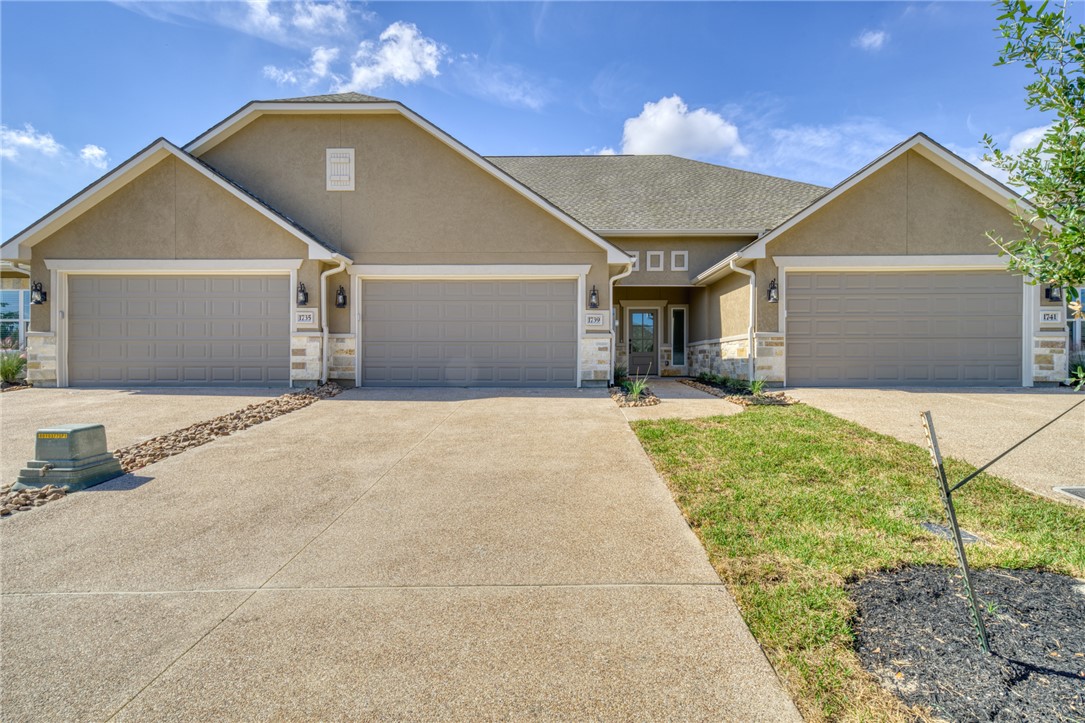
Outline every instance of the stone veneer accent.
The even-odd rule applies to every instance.
[[[27,360],[26,371],[26,380],[34,386],[43,387],[57,387],[57,342],[56,335],[51,332],[28,332],[26,339],[27,346],[26,351]]]
[[[601,381],[606,382],[610,377],[610,353],[611,337],[607,334],[589,334],[581,338],[580,343],[581,367],[581,381]]]
[[[321,368],[321,349],[322,341],[320,332],[296,332],[291,335],[290,356],[290,380],[292,384],[297,383],[303,384],[318,382],[320,378]]]
[[[1068,338],[1066,333],[1055,332],[1046,334],[1040,333],[1033,336],[1033,373],[1035,382],[1063,382],[1068,378],[1069,359]]]
[[[333,379],[355,381],[355,365],[356,349],[355,334],[331,334],[329,338],[330,357],[329,366],[329,378]]]
[[[687,351],[689,358],[689,375],[694,376],[704,372],[726,376],[737,379],[748,379],[748,338],[744,336],[704,342],[692,342]],[[755,377],[770,383],[782,384],[784,380],[785,362],[784,335],[776,333],[760,332],[755,334],[756,358]]]

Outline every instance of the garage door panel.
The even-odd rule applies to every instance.
[[[362,341],[363,383],[377,385],[575,385],[576,348],[575,281],[482,280],[432,281],[362,281]],[[395,357],[386,350],[390,343],[403,341]]]
[[[213,384],[262,384],[286,382],[289,378],[289,279],[285,277],[184,275],[156,277],[120,276],[79,276],[69,279],[69,382],[80,385]]]
[[[928,272],[858,273],[794,272],[787,275],[786,311],[787,327],[787,378],[789,384],[836,384],[860,386],[874,384],[1019,384],[1021,372],[1021,281],[1002,272]]]

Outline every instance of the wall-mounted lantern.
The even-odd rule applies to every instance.
[[[308,302],[308,293],[303,282],[299,282],[297,287],[296,300],[296,305],[300,307],[306,306]]]
[[[594,284],[589,294],[589,308],[594,309],[599,308],[599,295],[597,289]]]
[[[338,308],[345,308],[347,305],[347,297],[345,293],[344,287],[340,285],[336,293],[335,300],[335,306]]]
[[[38,305],[46,303],[47,299],[47,292],[43,290],[42,283],[40,282],[34,282],[31,287],[30,299],[31,304]]]
[[[767,291],[767,299],[768,303],[778,303],[779,299],[779,292],[776,279],[774,278],[769,283]]]
[[[1059,302],[1063,301],[1062,291],[1059,287],[1048,285],[1045,288],[1045,297],[1046,301]]]

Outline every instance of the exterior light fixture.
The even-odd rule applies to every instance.
[[[335,300],[335,306],[338,308],[345,308],[347,305],[347,297],[344,290],[343,286],[340,285],[336,293]]]
[[[769,283],[767,291],[767,299],[768,303],[778,303],[779,299],[779,292],[776,279],[774,278]]]
[[[46,303],[47,299],[47,292],[43,290],[42,283],[40,282],[34,282],[31,287],[30,300],[33,305],[40,305]]]
[[[296,305],[300,307],[306,306],[308,302],[308,293],[303,282],[299,282],[297,288],[296,301]]]
[[[599,308],[599,295],[597,289],[594,284],[589,294],[589,308],[594,309]]]
[[[1045,297],[1047,301],[1060,302],[1063,300],[1061,289],[1059,287],[1048,285],[1045,289]]]

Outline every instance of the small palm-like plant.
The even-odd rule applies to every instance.
[[[765,379],[756,379],[756,378],[749,383],[749,389],[752,395],[757,396],[761,395],[763,392],[765,384]]]
[[[10,384],[14,384],[19,381],[26,367],[26,358],[20,351],[14,350],[0,352],[0,381]]]

